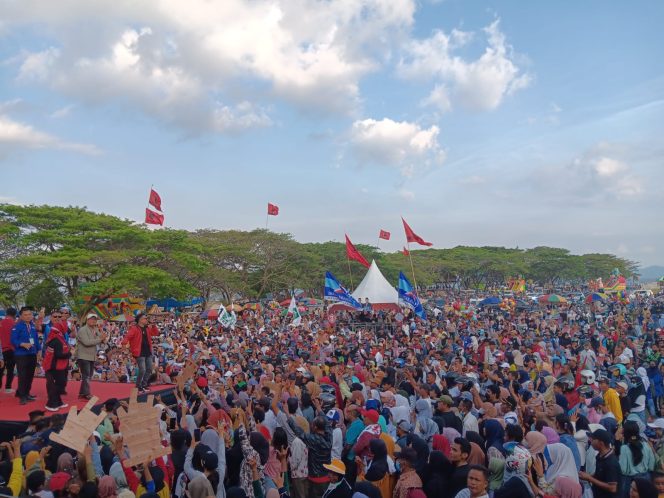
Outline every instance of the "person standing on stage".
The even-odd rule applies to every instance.
[[[152,372],[152,350],[151,337],[159,335],[159,331],[155,324],[148,324],[148,318],[144,313],[140,313],[135,317],[136,323],[130,327],[121,343],[123,345],[129,345],[130,352],[137,362],[138,370],[136,381],[136,386],[140,392],[148,392],[149,379]]]
[[[4,361],[4,365],[0,367],[0,387],[1,389],[3,376],[6,370],[5,393],[11,394],[13,391],[11,387],[14,377],[15,361],[14,352],[14,348],[11,341],[11,332],[16,323],[17,309],[10,307],[6,311],[6,317],[0,321],[0,343],[2,351],[2,356]]]
[[[19,315],[19,321],[16,323],[11,332],[11,342],[14,349],[14,353],[18,376],[18,385],[16,395],[20,400],[20,404],[24,405],[29,401],[34,401],[36,398],[30,394],[36,366],[37,366],[37,357],[40,351],[40,342],[34,320],[33,310],[29,307],[21,307]]]
[[[57,411],[68,406],[61,398],[61,393],[65,391],[67,380],[67,375],[71,354],[69,345],[65,339],[63,329],[67,328],[61,323],[54,323],[50,330],[48,341],[45,345],[42,366],[45,372],[46,378],[46,386],[48,398],[45,408],[50,411]]]
[[[77,348],[76,350],[77,362],[81,376],[81,383],[79,393],[79,398],[90,399],[92,396],[90,390],[90,380],[92,376],[94,368],[94,364],[97,357],[97,346],[108,340],[108,335],[99,329],[97,324],[98,316],[93,313],[89,313],[86,317],[86,324],[78,330],[77,337]]]

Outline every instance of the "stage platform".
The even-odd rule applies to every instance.
[[[80,410],[88,401],[84,399],[77,399],[81,381],[69,381],[67,385],[67,394],[61,398],[70,406],[57,412],[51,412],[44,409],[47,399],[45,378],[34,378],[31,394],[37,399],[24,405],[19,405],[19,400],[14,393],[9,394],[0,390],[0,441],[11,440],[11,436],[22,433],[27,426],[29,418],[28,414],[34,410],[44,410],[46,417],[56,414],[67,414],[71,406],[76,405]],[[91,393],[99,399],[93,411],[97,412],[108,398],[115,398],[121,400],[129,398],[133,384],[95,381],[91,381]],[[157,394],[161,395],[165,404],[170,405],[174,403],[173,390],[175,386],[171,384],[163,384],[150,387],[150,394]],[[143,394],[138,397],[139,401],[145,400],[148,394]]]

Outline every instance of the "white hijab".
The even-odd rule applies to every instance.
[[[636,373],[641,377],[646,393],[649,389],[650,385],[650,381],[645,368],[643,367],[639,367],[636,371]]]
[[[553,483],[557,477],[562,476],[567,477],[578,483],[578,473],[572,451],[568,447],[561,443],[554,443],[546,446],[544,454],[549,462],[549,465],[546,471],[546,478],[548,482]]]

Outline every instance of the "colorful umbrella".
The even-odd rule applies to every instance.
[[[484,299],[477,304],[480,306],[498,306],[500,305],[502,301],[500,298],[496,297],[489,297]]]
[[[603,293],[592,293],[585,297],[585,302],[588,304],[595,302],[602,302],[608,299],[608,295],[607,295]]]
[[[218,317],[218,308],[212,308],[202,312],[198,317],[206,319],[211,320],[216,320]]]
[[[567,300],[563,297],[559,295],[555,294],[546,294],[544,295],[539,297],[538,299],[539,303],[548,304],[562,304],[567,303]]]

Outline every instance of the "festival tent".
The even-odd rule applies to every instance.
[[[380,271],[374,260],[372,260],[371,264],[364,278],[351,295],[362,304],[368,299],[374,309],[399,309],[398,298],[398,293],[395,287],[390,284]]]

